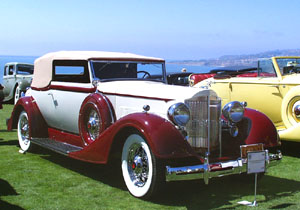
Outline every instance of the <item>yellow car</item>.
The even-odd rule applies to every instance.
[[[222,99],[222,104],[224,105],[230,101],[238,100],[239,101],[246,101],[249,108],[256,109],[266,114],[273,122],[279,132],[279,135],[282,140],[295,141],[300,142],[300,61],[300,57],[292,56],[284,56],[279,57],[273,57],[269,59],[263,59],[259,61],[257,68],[252,68],[237,70],[218,70],[212,71],[207,74],[194,74],[189,77],[191,85],[195,87],[206,87],[215,91]]]

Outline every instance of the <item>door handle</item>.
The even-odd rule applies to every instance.
[[[53,93],[52,94],[51,92],[47,94],[52,97],[53,102],[56,108],[58,105],[57,99],[56,101],[53,94]]]
[[[271,87],[279,88],[279,85],[271,85]]]

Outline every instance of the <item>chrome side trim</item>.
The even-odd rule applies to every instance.
[[[222,162],[208,163],[208,157],[206,157],[204,164],[189,166],[178,167],[174,167],[166,166],[166,181],[187,180],[200,179],[204,179],[205,184],[208,184],[209,179],[215,177],[220,177],[228,175],[239,174],[247,172],[247,159],[238,158],[235,160],[226,161]],[[268,150],[266,150],[266,167],[268,168],[274,166],[278,164],[282,158],[282,154],[280,150],[275,154],[269,154]]]

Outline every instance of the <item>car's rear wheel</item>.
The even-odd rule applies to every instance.
[[[25,152],[31,149],[32,147],[30,140],[29,133],[29,125],[28,116],[26,112],[24,111],[22,111],[19,116],[17,128],[18,139],[20,148]]]
[[[160,164],[159,160],[153,155],[150,148],[143,137],[138,134],[130,134],[125,141],[122,152],[122,165],[121,165],[123,177],[126,185],[130,193],[134,196],[140,198],[149,198],[157,192],[162,186],[164,182],[164,172],[162,164]]]

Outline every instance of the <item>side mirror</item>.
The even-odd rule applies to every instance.
[[[92,85],[97,88],[98,84],[100,83],[100,79],[98,78],[94,78],[92,82]]]

